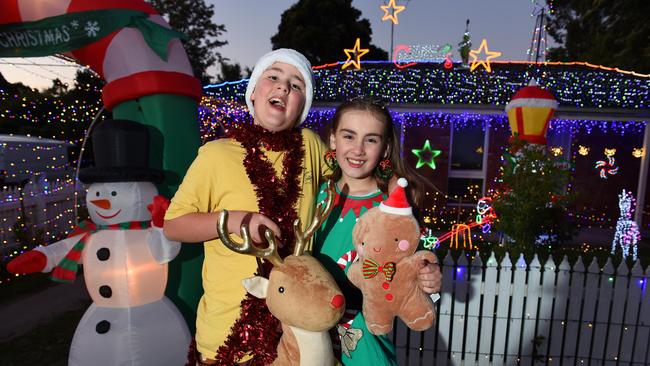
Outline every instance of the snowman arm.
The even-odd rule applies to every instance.
[[[175,258],[181,250],[181,242],[169,240],[164,234],[162,228],[152,226],[148,231],[147,242],[151,253],[158,263],[163,264],[168,262]]]
[[[44,254],[47,258],[47,263],[42,272],[46,273],[51,272],[54,268],[66,255],[70,250],[81,238],[84,235],[82,234],[64,239],[46,246],[40,246],[34,249]],[[83,262],[80,258],[79,263]]]

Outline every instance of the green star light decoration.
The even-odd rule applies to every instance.
[[[435,158],[441,154],[441,150],[435,150],[431,149],[430,142],[429,140],[426,140],[422,149],[412,149],[413,154],[419,159],[416,165],[416,170],[424,165],[428,165],[431,169],[436,170]]]

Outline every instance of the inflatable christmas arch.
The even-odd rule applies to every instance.
[[[31,57],[64,54],[91,68],[106,80],[106,84],[101,93],[106,110],[111,111],[115,120],[131,120],[146,125],[150,133],[149,166],[165,172],[164,180],[157,186],[161,194],[170,197],[175,191],[184,173],[194,157],[200,143],[197,118],[198,112],[197,105],[202,93],[201,84],[194,76],[180,39],[183,35],[171,29],[164,19],[147,2],[136,0],[93,1],[89,0],[4,0],[0,20],[0,57]],[[195,309],[201,294],[199,283],[202,254],[200,246],[184,246],[179,256],[169,266],[167,293],[183,314],[190,329],[194,327]]]

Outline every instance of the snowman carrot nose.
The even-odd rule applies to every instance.
[[[106,199],[102,199],[98,200],[94,200],[90,201],[90,202],[99,207],[103,209],[110,209],[111,205],[110,201]]]

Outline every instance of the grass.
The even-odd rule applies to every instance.
[[[2,342],[0,346],[0,366],[10,366],[19,365],[23,366],[36,365],[65,366],[67,363],[70,345],[77,325],[90,303],[86,301],[77,309],[66,312],[56,316],[52,321],[40,325],[23,335]]]
[[[10,303],[20,298],[33,293],[39,292],[49,287],[58,285],[54,281],[50,280],[48,273],[36,273],[32,274],[15,277],[8,277],[12,280],[0,282],[0,304]]]

